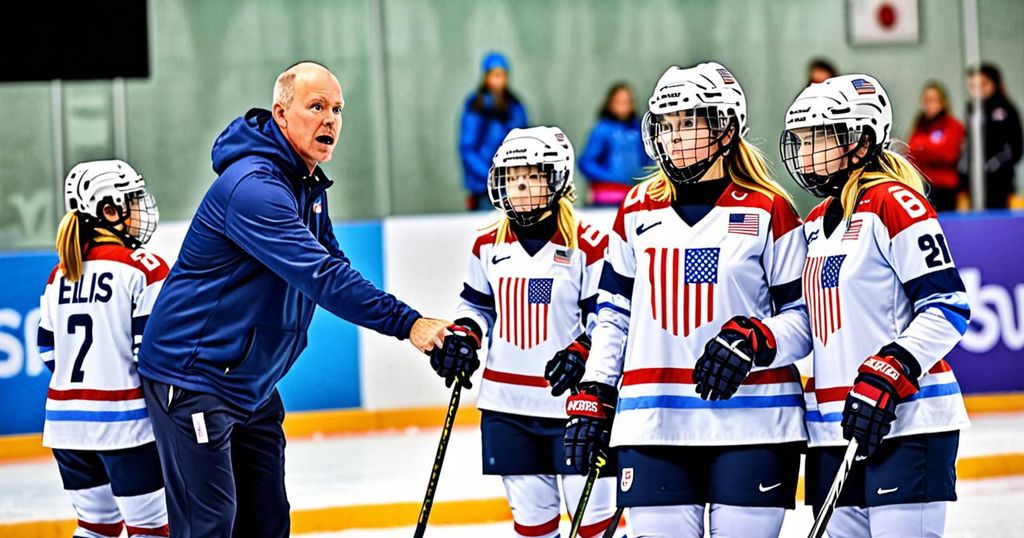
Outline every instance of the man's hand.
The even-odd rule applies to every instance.
[[[410,332],[409,337],[410,343],[419,350],[424,353],[429,354],[433,349],[442,347],[447,328],[451,325],[451,321],[422,317],[415,321]]]

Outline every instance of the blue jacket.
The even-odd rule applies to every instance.
[[[212,152],[214,171],[219,174],[201,202],[182,245],[178,260],[171,270],[150,315],[139,355],[140,375],[189,390],[218,395],[231,403],[253,411],[267,399],[307,344],[306,332],[317,304],[344,319],[393,337],[406,338],[419,314],[393,296],[378,289],[350,265],[333,235],[325,191],[332,183],[318,167],[313,174],[283,136],[267,110],[252,109],[242,118],[235,119],[215,141]]]
[[[630,185],[634,184],[636,179],[645,175],[644,167],[653,166],[653,162],[646,155],[643,145],[640,122],[636,119],[625,122],[602,116],[592,130],[583,154],[578,158],[578,164],[581,171],[589,180],[617,183]]]
[[[493,97],[488,93],[484,95],[484,108],[479,111],[472,107],[478,93],[474,92],[465,101],[461,124],[459,143],[459,150],[464,171],[464,186],[472,194],[477,195],[485,193],[487,189],[487,178],[493,157],[505,137],[513,128],[527,128],[527,116],[524,106],[516,99],[510,99],[507,108],[507,117],[502,117],[494,110]]]

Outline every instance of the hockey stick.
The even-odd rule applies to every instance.
[[[839,497],[841,491],[854,461],[858,446],[857,439],[852,439],[847,448],[842,461],[822,507],[817,516],[813,526],[808,536],[810,538],[820,538],[824,536],[827,525],[836,507]]]
[[[614,538],[614,535],[621,520],[624,511],[624,507],[618,507],[616,511],[613,516],[612,520],[602,535],[602,538]]]
[[[461,394],[461,377],[455,381],[442,431],[425,495],[414,534],[414,538],[422,538],[425,532],[438,482],[455,418],[459,405]]]
[[[569,538],[577,538],[583,519],[584,513],[594,486],[602,471],[607,462],[606,456],[602,452],[597,452],[595,456],[595,461],[588,475],[573,517]]]

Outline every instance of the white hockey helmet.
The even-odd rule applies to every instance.
[[[145,189],[145,182],[140,174],[126,162],[115,159],[83,162],[72,167],[65,180],[64,198],[66,211],[76,211],[86,223],[107,229],[121,237],[130,248],[137,248],[149,240],[157,226],[159,215],[155,200]],[[106,206],[113,207],[118,216],[113,220],[103,214]],[[121,224],[127,224],[120,231],[115,227]]]
[[[780,151],[787,170],[801,187],[819,197],[834,196],[840,193],[850,172],[868,163],[891,143],[892,107],[884,88],[874,77],[863,73],[833,77],[821,83],[812,84],[803,90],[789,108],[785,118],[785,130],[780,141]]]
[[[575,157],[573,148],[567,136],[557,127],[541,126],[523,129],[513,129],[505,138],[493,157],[488,179],[488,190],[491,203],[519,225],[528,226],[542,220],[562,197],[572,197],[574,193],[573,174]],[[513,172],[514,167],[537,167],[535,178]]]
[[[648,156],[655,160],[670,179],[681,184],[698,181],[721,155],[725,154],[747,131],[747,115],[745,95],[739,83],[727,68],[716,62],[707,62],[685,69],[673,65],[659,78],[649,102],[649,108],[643,119],[642,131],[644,146]],[[673,161],[670,149],[664,146],[670,137],[682,136],[682,130],[697,129],[696,121],[680,122],[679,117],[704,118],[710,134],[685,145],[687,151],[711,150],[708,158],[688,166],[677,166]],[[729,141],[722,143],[728,135]]]

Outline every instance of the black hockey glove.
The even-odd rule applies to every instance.
[[[706,400],[724,400],[732,397],[749,373],[753,366],[769,366],[774,360],[776,353],[776,341],[770,329],[757,319],[737,316],[725,323],[719,334],[706,344],[704,352],[695,365],[693,377],[697,392]]]
[[[921,368],[915,359],[907,352],[895,344],[889,344],[877,354],[866,359],[858,369],[858,374],[846,399],[842,420],[843,437],[848,440],[856,438],[859,444],[858,455],[866,458],[877,449],[885,435],[890,432],[892,422],[896,419],[895,411],[897,404],[907,399],[919,390],[917,378],[920,374]]]
[[[437,374],[445,379],[446,387],[450,387],[457,378],[464,388],[472,388],[470,379],[472,375],[480,365],[480,361],[476,354],[481,345],[481,338],[482,332],[477,324],[469,318],[461,318],[448,328],[451,334],[445,335],[442,347],[435,347],[430,354],[430,364]]]
[[[564,447],[567,463],[579,473],[585,475],[589,473],[590,465],[595,462],[598,456],[607,457],[611,430],[618,394],[617,389],[607,384],[592,382],[580,383],[577,393],[570,396],[567,401],[566,407],[569,418],[564,439]]]
[[[544,376],[551,386],[553,396],[559,396],[577,384],[585,373],[585,365],[589,354],[591,343],[589,338],[584,332],[565,349],[558,352],[546,364]]]

